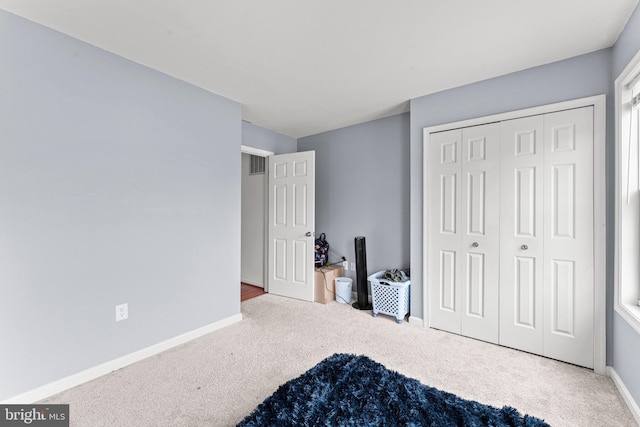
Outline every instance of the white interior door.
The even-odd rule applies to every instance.
[[[543,201],[542,195],[543,161],[544,154],[543,135],[544,120],[542,115],[504,121],[501,125],[501,199],[500,203],[501,239],[500,247],[501,267],[500,290],[500,343],[506,346],[542,355],[543,349]]]
[[[498,342],[499,243],[499,125],[494,123],[480,126],[437,133],[432,135],[429,148],[431,195],[429,206],[429,225],[430,229],[429,258],[430,303],[430,326],[491,342]]]
[[[314,300],[314,239],[315,217],[315,151],[269,156],[268,202],[268,289],[269,293],[310,301]]]
[[[593,340],[594,308],[593,187],[593,107],[586,107],[544,115],[544,176],[543,181],[545,202],[544,213],[544,320],[545,324],[543,340],[545,356],[592,368],[594,364]]]
[[[462,257],[460,261],[461,275],[459,295],[461,299],[461,333],[466,336],[494,343],[498,343],[499,303],[500,224],[499,215],[500,145],[500,126],[498,122],[484,125],[464,128],[462,132],[462,193],[461,208],[462,216],[461,251]]]
[[[455,129],[432,134],[430,144],[424,149],[429,150],[429,180],[432,189],[428,203],[428,225],[430,232],[430,238],[428,254],[429,264],[428,275],[429,285],[429,305],[430,327],[458,333],[461,328],[460,303],[458,294],[459,286],[459,261],[461,240],[460,225],[461,163],[462,129]]]
[[[501,235],[500,324],[500,344],[591,368],[594,364],[593,338],[594,292],[593,205],[593,107],[586,107],[502,122]]]

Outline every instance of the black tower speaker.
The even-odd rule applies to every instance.
[[[356,266],[356,277],[357,301],[352,304],[353,307],[360,310],[368,310],[372,309],[372,305],[368,302],[368,284],[367,277],[366,254],[366,250],[365,237],[359,236],[354,239],[355,246]]]

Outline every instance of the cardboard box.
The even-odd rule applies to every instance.
[[[335,301],[335,278],[344,276],[344,270],[342,266],[334,265],[319,268],[315,268],[314,276],[315,296],[314,300],[319,303],[326,304],[331,301]],[[325,284],[325,278],[326,280],[326,287]]]

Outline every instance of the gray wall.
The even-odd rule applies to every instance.
[[[242,121],[242,145],[260,149],[272,152],[275,154],[280,154],[296,152],[297,146],[297,139],[266,129],[245,121]]]
[[[407,113],[298,139],[298,151],[316,150],[316,234],[326,233],[330,247],[351,261],[355,261],[354,236],[366,236],[367,265],[369,274],[389,268],[409,267],[409,115]],[[341,260],[332,251],[330,262]],[[355,272],[348,272],[346,276],[355,278]]]
[[[0,396],[1,400],[234,315],[240,312],[240,171],[241,109],[240,105],[0,10],[0,259]],[[114,306],[127,301],[130,319],[116,323]]]
[[[637,404],[640,405],[640,366],[638,362],[640,353],[640,335],[621,317],[611,309],[612,325],[612,338],[610,342],[614,359],[609,361],[625,384]],[[613,48],[612,59],[613,83],[629,62],[637,53],[640,49],[640,8],[637,8]],[[614,177],[613,172],[608,175],[608,189],[610,194],[614,195]],[[609,205],[612,219],[614,214],[613,202]],[[614,171],[614,162],[611,158],[610,171]],[[613,262],[609,273],[613,274]],[[612,249],[608,253],[613,254],[613,246],[608,246]],[[612,136],[610,141],[612,146],[614,141]],[[613,236],[613,229],[611,229],[611,236]],[[612,220],[609,226],[613,227]],[[613,149],[610,153],[613,157]]]

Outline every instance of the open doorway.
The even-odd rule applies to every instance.
[[[266,170],[267,166],[267,157],[274,154],[263,150],[242,146],[241,153],[242,160],[241,175],[241,301],[260,295],[267,291],[266,276],[266,205],[267,201],[265,193],[267,182]]]
[[[264,291],[278,295],[310,301],[314,301],[314,238],[315,216],[315,151],[297,152],[277,155],[264,151],[242,146],[241,193],[241,281],[254,286],[261,287]]]

